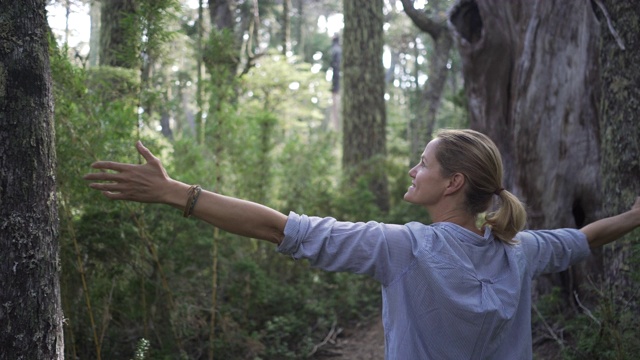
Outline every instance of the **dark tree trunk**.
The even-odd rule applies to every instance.
[[[290,32],[291,34],[290,28],[291,30],[290,22],[291,24],[290,18],[291,0],[283,0],[283,8],[282,25],[283,55],[287,56],[287,54],[291,49],[291,38]]]
[[[231,0],[210,0],[208,1],[210,12],[210,19],[211,23],[214,28],[219,30],[228,29],[232,31],[234,22],[233,17],[231,6]]]
[[[602,158],[601,165],[603,185],[603,193],[606,198],[603,215],[613,215],[628,210],[640,192],[640,125],[637,118],[640,113],[640,68],[637,63],[640,58],[640,8],[635,1],[604,0],[603,8],[595,8],[601,22],[602,44],[600,55],[603,91],[601,112],[602,144]],[[605,269],[608,281],[621,291],[629,291],[631,283],[628,262],[631,244],[640,244],[640,235],[637,231],[632,235],[627,236],[626,240],[610,244],[604,248]]]
[[[296,40],[295,42],[295,46],[293,46],[294,52],[298,55],[304,58],[305,51],[304,50],[305,44],[304,42],[306,34],[305,9],[305,0],[297,0],[297,22],[295,26],[296,30],[295,35]]]
[[[505,166],[504,186],[525,200],[529,216],[529,228],[579,227],[598,217],[600,200],[598,103],[599,99],[599,78],[598,55],[599,26],[590,3],[585,1],[556,2],[536,1],[462,0],[450,11],[450,20],[462,59],[466,93],[469,101],[470,126],[487,134],[496,142],[502,153]],[[546,293],[552,285],[562,285],[567,295],[572,294],[572,284],[579,280],[580,272],[576,272],[577,280],[565,273],[558,278],[541,278],[538,289]],[[598,270],[597,262],[589,265],[594,270]]]
[[[209,14],[212,27],[209,42],[203,56],[204,64],[212,79],[214,91],[218,93],[224,93],[235,77],[239,63],[241,48],[237,40],[238,36],[235,32],[234,25],[235,24],[231,0],[209,0]],[[223,90],[217,90],[220,86]]]
[[[110,66],[134,69],[140,68],[140,33],[137,25],[136,4],[135,0],[102,0],[100,27],[100,50],[99,61],[101,66]]]
[[[62,311],[60,302],[58,244],[57,234],[58,228],[55,182],[55,161],[52,84],[48,51],[48,28],[45,9],[46,0],[0,1],[0,84],[0,247],[2,254],[0,265],[0,359],[63,359]]]
[[[385,75],[382,61],[383,43],[383,0],[365,0],[357,1],[343,0],[345,22],[343,46],[343,60],[342,64],[344,89],[343,114],[343,166],[353,181],[365,175],[370,189],[375,197],[378,208],[385,212],[389,209],[389,198],[386,176],[384,172],[384,161],[386,154],[386,119],[384,93]]]

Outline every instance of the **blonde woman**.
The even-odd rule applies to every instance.
[[[531,281],[540,274],[562,271],[587,257],[591,248],[611,242],[640,225],[640,197],[626,213],[597,221],[581,229],[562,229],[524,232],[526,213],[519,200],[502,187],[502,160],[495,144],[483,134],[470,130],[444,130],[427,145],[418,164],[408,172],[413,182],[404,196],[405,201],[425,207],[434,221],[429,226],[419,222],[397,225],[376,222],[352,223],[292,213],[286,215],[265,206],[203,190],[170,178],[157,158],[139,142],[135,146],[148,163],[139,165],[100,161],[91,166],[96,169],[116,171],[87,174],[84,179],[95,181],[89,185],[111,199],[167,204],[229,232],[275,243],[278,251],[298,259],[306,259],[315,267],[330,271],[345,271],[369,275],[382,284],[386,359],[532,359],[531,320]],[[499,199],[500,208],[485,217],[483,226],[478,227],[478,215],[488,210],[495,196]]]

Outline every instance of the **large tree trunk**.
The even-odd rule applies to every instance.
[[[365,175],[370,189],[375,197],[378,208],[385,212],[389,209],[389,196],[386,176],[383,169],[386,152],[386,119],[384,93],[384,78],[385,74],[382,62],[383,41],[383,0],[361,1],[343,0],[345,24],[343,46],[343,60],[342,65],[344,84],[343,118],[343,166],[353,181]]]
[[[601,163],[603,190],[607,200],[604,207],[605,215],[612,215],[627,211],[640,192],[640,126],[637,121],[640,110],[640,68],[637,63],[640,58],[640,8],[635,1],[604,0],[604,7],[595,9],[601,21],[602,43],[600,55],[603,91],[601,115],[602,141],[602,159]],[[640,244],[640,234],[636,231],[634,235],[629,235],[625,240],[610,244],[604,248],[604,259],[607,278],[612,285],[623,292],[632,290],[628,262],[631,244]]]
[[[462,58],[466,92],[469,100],[470,126],[487,134],[496,142],[502,153],[505,166],[504,186],[518,195],[525,201],[529,216],[529,228],[579,227],[598,217],[600,200],[598,103],[599,99],[599,81],[598,54],[599,26],[590,3],[586,1],[555,2],[522,0],[514,1],[488,0],[482,1],[460,0],[450,13],[450,19]],[[540,279],[539,289],[546,291],[553,285],[569,285],[572,279],[566,273],[561,276],[562,281],[548,282],[549,278]]]
[[[2,254],[0,271],[0,359],[63,359],[62,311],[60,301],[58,247],[57,233],[58,227],[55,182],[55,161],[52,84],[48,51],[48,28],[45,10],[46,1],[0,1],[0,66],[0,247]]]

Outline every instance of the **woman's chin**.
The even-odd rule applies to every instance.
[[[410,203],[412,203],[411,198],[410,192],[408,191],[404,194],[403,198],[405,202],[406,201]]]

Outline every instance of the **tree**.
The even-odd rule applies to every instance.
[[[99,62],[100,33],[101,5],[99,0],[90,0],[90,16],[91,22],[90,35],[90,39],[89,41],[90,45],[89,62],[88,60],[89,67],[93,67],[98,66]]]
[[[530,214],[529,226],[537,227],[580,226],[588,219],[594,219],[598,201],[598,160],[597,107],[598,89],[597,64],[593,55],[597,53],[598,28],[590,4],[573,2],[554,7],[551,3],[522,1],[505,3],[500,1],[460,2],[450,13],[462,61],[472,127],[486,132],[497,142],[503,153],[506,170],[505,186],[522,195],[528,206]],[[575,209],[573,214],[566,209]]]
[[[430,16],[415,9],[412,0],[401,0],[406,14],[420,30],[426,32],[433,39],[434,49],[429,55],[429,79],[422,90],[421,104],[418,108],[418,115],[409,123],[410,165],[418,163],[426,142],[431,139],[436,121],[436,117],[443,93],[448,72],[449,54],[454,41],[447,25],[447,18],[438,11],[439,2],[435,3],[436,7],[434,16]]]
[[[136,14],[136,2],[133,0],[103,0],[101,9],[100,28],[99,63],[103,66],[123,67],[130,69],[140,69],[140,37],[138,33],[138,18]]]
[[[602,192],[608,197],[603,210],[606,215],[613,215],[626,210],[640,192],[640,127],[636,118],[640,112],[640,70],[637,65],[640,58],[640,42],[637,35],[640,21],[640,8],[631,1],[596,1],[598,8],[594,10],[599,16],[603,41],[600,53],[602,87],[601,118],[600,116]],[[625,242],[612,243],[604,249],[605,270],[609,281],[620,291],[630,291],[631,280],[628,270],[631,244],[639,242],[637,232],[634,238],[629,236]]]
[[[343,39],[343,60],[342,64],[344,97],[342,113],[343,124],[343,168],[349,173],[348,177],[353,184],[361,178],[365,179],[379,209],[385,212],[389,209],[389,196],[386,176],[383,167],[386,151],[386,120],[384,92],[384,69],[382,64],[383,36],[383,27],[382,0],[368,1],[351,1],[343,0],[345,24]]]
[[[63,359],[62,314],[60,300],[58,246],[58,226],[55,179],[55,162],[52,84],[49,61],[48,28],[45,9],[46,0],[34,1],[0,1],[0,73],[0,173],[0,245],[4,258],[0,265],[0,282],[2,286],[0,293],[0,346],[2,359]]]

